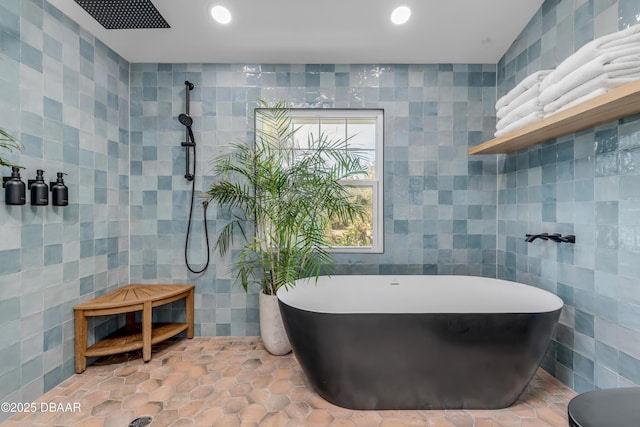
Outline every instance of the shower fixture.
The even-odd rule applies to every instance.
[[[543,233],[539,234],[525,234],[525,242],[530,243],[537,239],[545,240],[549,240],[553,241],[557,243],[575,243],[575,235],[566,235],[564,236],[558,233],[549,234],[547,233]]]
[[[194,269],[190,266],[188,258],[188,252],[189,240],[192,222],[193,209],[195,189],[196,165],[196,142],[192,128],[193,120],[190,115],[190,91],[194,89],[194,84],[185,80],[185,90],[186,112],[179,114],[178,121],[186,128],[185,135],[185,141],[180,144],[186,148],[186,171],[184,177],[192,183],[188,223],[185,242],[184,253],[185,263],[189,271],[195,274],[199,274],[203,272],[208,268],[210,261],[210,248],[207,223],[207,211],[208,204],[207,200],[202,203],[204,214],[204,226],[207,251],[207,258],[204,267],[199,270]],[[193,149],[193,156],[189,155]]]
[[[154,5],[151,0],[74,0],[80,6],[91,16],[106,29],[140,29],[163,28],[170,28],[170,26]]]
[[[179,114],[178,119],[181,124],[185,126],[186,130],[185,141],[180,144],[186,148],[186,171],[184,176],[188,181],[192,181],[194,179],[195,171],[195,160],[193,163],[193,175],[190,171],[190,152],[192,147],[194,151],[194,161],[195,159],[195,149],[196,145],[194,135],[192,129],[193,120],[190,116],[190,91],[194,89],[194,84],[186,80],[185,83],[186,113]]]
[[[187,130],[187,141],[182,143],[182,146],[189,147],[195,147],[195,140],[192,129],[193,119],[189,115],[185,113],[181,113],[178,117],[179,122],[185,126]]]

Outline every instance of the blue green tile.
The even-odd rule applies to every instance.
[[[575,327],[576,331],[581,333],[590,337],[594,337],[594,318],[593,314],[586,313],[580,310],[576,309],[575,312]]]
[[[619,369],[620,375],[626,378],[636,384],[640,384],[640,360],[634,357],[623,352],[619,352]]]
[[[636,1],[632,0],[618,0],[618,14],[619,18],[618,23],[620,29],[626,28],[628,26],[637,24],[637,18],[640,14],[640,6]]]
[[[14,249],[12,250],[8,250],[0,251],[0,275],[4,275],[19,272],[21,267],[21,251],[18,249]]]

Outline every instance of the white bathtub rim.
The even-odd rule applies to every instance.
[[[443,275],[335,275],[319,277],[317,284],[314,279],[303,279],[296,282],[296,286],[288,290],[282,289],[278,292],[278,298],[284,303],[292,307],[313,312],[332,314],[432,314],[455,313],[461,314],[480,313],[543,313],[557,310],[563,308],[563,301],[551,292],[525,284],[498,279],[475,276]]]

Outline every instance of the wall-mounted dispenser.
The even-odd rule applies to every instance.
[[[26,201],[25,194],[26,196],[26,188],[25,184],[21,179],[19,168],[14,166],[12,169],[12,173],[10,177],[3,177],[3,186],[5,189],[5,203],[9,205],[24,205]]]
[[[57,174],[57,180],[55,183],[53,182],[50,183],[50,190],[52,194],[52,206],[68,206],[68,187],[64,184],[63,175],[67,174],[59,171]]]
[[[36,172],[36,180],[28,180],[28,187],[31,193],[31,205],[41,206],[48,205],[49,199],[49,190],[48,186],[44,181],[43,170],[38,169]]]

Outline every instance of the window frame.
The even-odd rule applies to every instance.
[[[353,179],[340,181],[345,185],[372,189],[372,246],[332,246],[328,247],[335,253],[384,253],[384,215],[383,211],[384,203],[384,188],[383,184],[384,178],[384,161],[383,157],[384,143],[384,109],[372,108],[355,109],[349,108],[290,108],[290,117],[295,124],[295,119],[318,119],[319,121],[333,119],[347,120],[352,119],[375,119],[375,160],[374,165],[376,173],[376,179]]]

